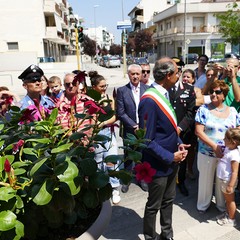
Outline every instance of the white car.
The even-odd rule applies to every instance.
[[[114,56],[110,56],[110,58],[109,56],[106,62],[106,66],[107,68],[114,67],[119,67],[120,69],[121,63],[121,62],[119,58]]]

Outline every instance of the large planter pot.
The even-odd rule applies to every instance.
[[[98,217],[91,227],[84,233],[82,235],[75,239],[76,240],[95,240],[99,238],[102,234],[108,225],[110,221],[112,213],[112,209],[110,201],[108,200],[103,203],[102,208]]]

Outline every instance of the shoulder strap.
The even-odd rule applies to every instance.
[[[147,89],[141,98],[142,99],[147,98],[151,98],[164,113],[167,117],[177,132],[177,120],[175,112],[170,103],[157,89],[153,88],[148,88],[150,89]]]

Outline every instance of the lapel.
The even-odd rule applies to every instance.
[[[135,102],[134,98],[130,84],[129,82],[126,86],[127,88],[128,94],[132,100],[132,101],[134,104],[135,105],[136,105]]]

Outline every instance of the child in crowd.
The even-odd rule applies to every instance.
[[[219,160],[217,167],[217,181],[220,181],[220,185],[226,202],[226,207],[227,211],[224,213],[216,217],[217,219],[217,223],[222,226],[236,226],[236,222],[235,217],[236,210],[235,195],[234,191],[237,185],[238,175],[238,171],[240,159],[240,128],[230,128],[226,131],[224,140],[225,144],[224,156]]]
[[[51,97],[54,101],[60,99],[61,96],[63,92],[62,87],[61,79],[57,76],[53,76],[49,78],[48,83],[49,87],[51,91]]]

